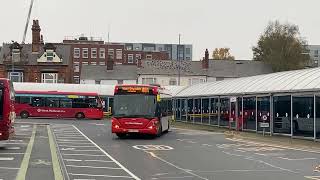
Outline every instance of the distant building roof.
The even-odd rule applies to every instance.
[[[271,73],[273,72],[270,66],[258,61],[244,60],[209,60],[209,69],[202,69],[202,61],[181,61],[180,70],[181,76],[199,76],[220,77],[234,77],[232,78],[251,76],[255,75]],[[177,75],[179,72],[179,62],[170,60],[168,61],[144,60],[141,65],[142,67],[138,69],[138,74],[145,75],[149,74],[160,75]]]
[[[84,65],[83,65],[80,77],[80,79],[99,80],[136,80],[137,78],[137,66],[135,65],[115,65],[113,66],[113,70],[107,70],[107,67],[105,66]]]
[[[21,62],[25,62],[27,66],[28,65],[40,65],[37,61],[37,59],[41,57],[45,50],[44,49],[45,45],[41,45],[40,48],[40,52],[38,53],[32,53],[32,44],[24,44],[20,46],[22,47],[21,51]],[[51,47],[52,45],[56,48],[55,51],[58,56],[63,59],[63,63],[55,63],[45,64],[48,65],[68,65],[71,56],[70,45],[56,44],[50,44]],[[11,51],[10,46],[13,44],[3,44],[3,46],[0,53],[0,64],[3,64],[4,60],[11,61]]]

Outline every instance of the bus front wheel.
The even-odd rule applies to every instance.
[[[122,139],[126,137],[126,134],[122,133],[117,133],[115,134],[119,137],[118,138]]]
[[[27,119],[29,117],[29,113],[25,111],[24,111],[20,113],[20,117],[24,119]]]
[[[77,113],[75,117],[78,119],[84,119],[85,117],[85,115],[84,114],[80,112],[81,113]]]

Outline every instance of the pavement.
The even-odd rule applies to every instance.
[[[267,180],[276,179],[287,180],[320,179],[319,165],[320,153],[319,143],[310,141],[300,140],[296,143],[288,138],[278,137],[262,137],[253,133],[230,134],[221,129],[207,131],[176,124],[169,132],[158,138],[139,136],[132,136],[125,139],[119,139],[110,132],[110,121],[106,120],[39,119],[30,119],[22,120],[18,119],[16,125],[16,135],[11,141],[1,142],[0,155],[0,179],[5,180],[17,179],[38,180],[63,180],[135,179],[158,180],[164,179],[209,180]]]

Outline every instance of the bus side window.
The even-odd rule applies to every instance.
[[[60,106],[58,107],[65,108],[71,108],[72,106],[72,100],[68,98],[61,98],[60,101]]]
[[[35,107],[44,107],[45,103],[44,102],[44,98],[40,97],[33,97],[32,100],[32,106]]]
[[[19,103],[24,104],[30,104],[31,103],[30,98],[31,97],[25,97],[21,96],[20,98],[19,96]]]

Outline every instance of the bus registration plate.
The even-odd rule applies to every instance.
[[[139,130],[135,129],[129,129],[128,132],[139,132]]]

